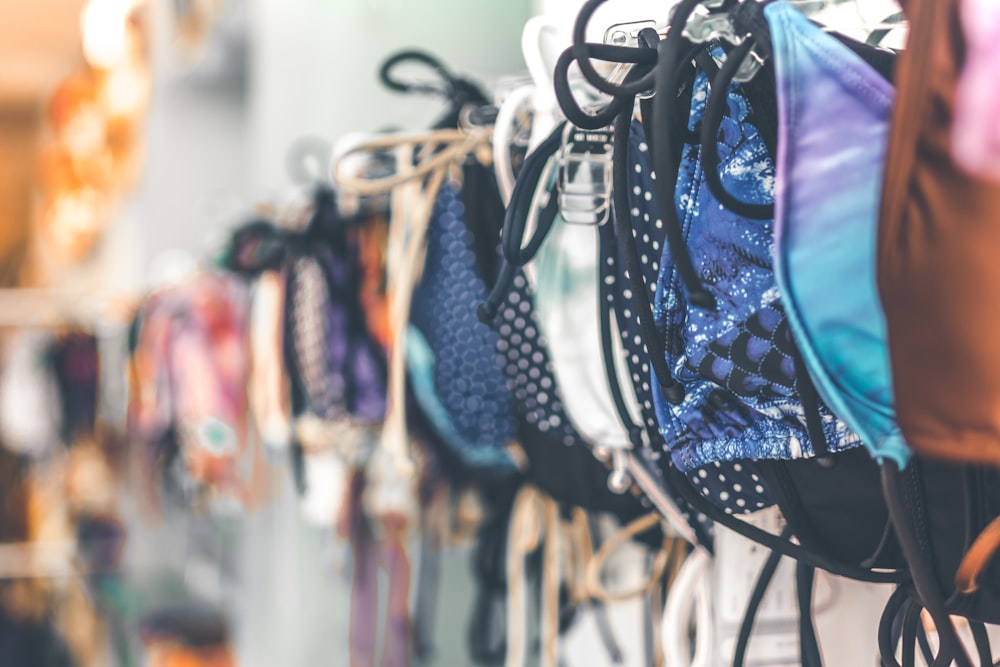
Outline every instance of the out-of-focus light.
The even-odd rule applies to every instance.
[[[91,246],[94,238],[100,229],[105,213],[102,198],[95,190],[81,190],[80,191],[59,193],[50,204],[45,216],[44,226],[47,241],[63,256],[76,260],[81,258]]]
[[[81,18],[84,55],[89,64],[98,68],[110,68],[123,61],[128,54],[129,46],[127,23],[129,15],[136,4],[135,0],[90,0],[83,10]]]
[[[134,67],[118,67],[108,73],[104,91],[104,101],[108,114],[113,117],[129,116],[141,111],[145,104],[148,96],[148,79],[144,72]]]

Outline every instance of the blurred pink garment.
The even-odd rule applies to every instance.
[[[971,174],[1000,183],[1000,84],[1000,0],[962,0],[960,8],[961,21],[966,44],[965,61],[956,86],[952,132],[952,155],[956,165]]]

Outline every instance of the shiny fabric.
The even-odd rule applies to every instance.
[[[874,457],[890,457],[902,467],[910,455],[896,424],[885,325],[876,285],[875,265],[878,203],[894,93],[892,85],[862,59],[785,2],[776,2],[764,9],[771,29],[776,75],[779,118],[775,223],[776,273],[785,310],[801,352],[822,398],[862,439]]]
[[[1000,262],[996,261],[1000,240],[1000,186],[964,173],[951,159],[951,135],[954,118],[955,86],[965,54],[957,0],[909,0],[906,7],[911,23],[910,43],[921,45],[900,55],[897,72],[897,103],[892,120],[880,214],[878,244],[878,286],[886,318],[898,420],[907,444],[920,454],[964,462],[1000,464],[1000,346],[996,340],[1000,314]]]
[[[630,212],[645,283],[655,286],[664,244],[663,222],[658,215],[653,189],[654,177],[648,146],[642,124],[635,122],[631,128],[628,159],[630,165],[628,182]],[[686,425],[669,420],[669,412],[663,412],[665,404],[654,400],[654,383],[650,383],[651,371],[636,314],[636,309],[626,273],[624,258],[619,257],[609,258],[614,276],[605,279],[623,287],[614,290],[620,330],[633,383],[649,435],[661,434],[657,419],[657,408],[668,418],[663,427],[678,439],[684,437],[679,429],[687,429]],[[716,462],[701,468],[693,468],[685,472],[694,488],[717,506],[728,512],[740,514],[761,509],[771,505],[773,501],[762,484],[756,464],[751,461],[735,462]],[[670,448],[675,439],[655,436],[644,450],[645,456],[661,474],[663,485],[670,463]],[[687,503],[677,502],[683,510]]]
[[[716,462],[755,459],[794,459],[815,455],[807,434],[803,409],[798,397],[794,342],[782,307],[772,265],[773,221],[748,219],[720,205],[704,180],[699,147],[687,144],[683,150],[674,200],[697,274],[718,303],[716,311],[689,306],[668,247],[664,247],[656,293],[654,318],[666,341],[667,361],[687,391],[681,405],[667,404],[653,382],[662,434],[679,469],[685,471]],[[774,183],[774,166],[756,126],[752,108],[739,85],[729,89],[727,113],[722,122],[717,145],[723,186],[739,200],[762,205],[771,201]],[[861,444],[858,437],[825,409],[821,408],[828,449],[835,453]],[[695,82],[689,128],[693,132],[701,120],[709,92],[708,78],[701,73]]]

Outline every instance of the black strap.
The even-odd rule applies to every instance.
[[[386,88],[400,93],[429,95],[441,97],[449,102],[449,108],[442,118],[434,124],[434,128],[453,128],[458,126],[460,113],[463,107],[469,104],[484,105],[489,103],[488,98],[479,86],[468,79],[454,75],[438,58],[424,51],[413,49],[407,49],[394,54],[385,60],[380,67],[378,77],[380,81]],[[393,76],[392,71],[402,63],[417,63],[428,67],[436,76],[439,81],[426,83],[404,82]]]
[[[623,256],[631,285],[637,319],[655,377],[666,400],[676,404],[684,400],[684,387],[673,376],[666,362],[666,354],[654,321],[649,296],[649,289],[643,277],[641,261],[636,248],[630,210],[627,195],[628,171],[628,143],[631,120],[631,107],[620,114],[615,126],[613,156],[613,217],[617,236],[622,245]]]
[[[712,82],[710,93],[702,120],[701,145],[701,157],[705,179],[712,193],[722,205],[742,216],[753,219],[765,220],[774,217],[774,205],[749,203],[738,199],[726,190],[722,183],[719,171],[720,160],[717,145],[722,121],[728,106],[729,88],[741,64],[756,44],[755,40],[747,39],[731,51]]]
[[[800,660],[803,667],[823,667],[822,655],[820,649],[813,616],[813,599],[815,576],[815,568],[799,561],[796,565],[796,587],[799,616],[800,644]]]
[[[912,522],[911,514],[921,509],[911,507],[904,489],[907,480],[895,461],[887,460],[881,464],[882,485],[886,501],[899,543],[904,553],[912,575],[912,580],[921,601],[934,621],[940,638],[941,647],[936,664],[948,665],[953,659],[962,667],[972,667],[971,661],[956,633],[946,608],[945,597],[938,582],[928,555],[922,545]],[[919,465],[914,461],[911,466]]]
[[[677,70],[685,41],[682,36],[683,27],[700,0],[683,0],[675,7],[668,35],[658,46],[658,59],[655,76],[655,95],[653,103],[653,127],[656,143],[652,151],[654,167],[657,177],[655,191],[661,211],[668,246],[676,269],[685,287],[690,304],[711,310],[716,307],[714,296],[702,286],[688,250],[674,200],[674,191],[680,163],[673,160],[673,156],[679,154],[673,143],[676,139],[670,127],[675,110],[670,107],[675,104],[677,85]]]
[[[601,77],[590,61],[591,58],[604,59],[593,49],[593,45],[586,43],[586,30],[593,13],[608,0],[587,0],[578,12],[573,31],[573,44],[570,49],[584,77],[589,83],[602,92],[615,97],[633,97],[650,89],[653,82],[652,72],[648,71],[639,77],[625,81],[621,84],[614,84]],[[615,47],[621,49],[628,47]]]
[[[733,667],[744,667],[746,654],[756,618],[767,590],[775,574],[781,559],[782,555],[775,551],[768,555],[767,559],[757,578],[746,608],[739,631],[733,657]],[[791,535],[791,531],[786,527],[783,531],[781,537],[787,540]]]
[[[898,586],[890,596],[882,612],[878,626],[877,639],[879,653],[882,667],[900,667],[895,658],[896,645],[899,639],[899,633],[897,632],[899,615],[910,603],[909,592],[905,586]]]
[[[501,244],[504,255],[499,274],[485,301],[478,308],[477,313],[481,322],[488,323],[495,319],[500,307],[507,297],[518,268],[533,258],[553,223],[558,206],[557,198],[551,197],[538,219],[538,226],[525,248],[521,247],[528,217],[534,204],[534,195],[547,163],[560,147],[563,128],[561,124],[533,151],[527,156],[515,185],[511,201],[506,210],[501,237]]]
[[[908,572],[886,571],[875,571],[830,560],[782,537],[775,535],[739,519],[720,509],[692,489],[686,477],[672,465],[669,469],[669,484],[695,509],[714,521],[763,546],[789,557],[834,574],[859,581],[874,583],[899,583],[910,581]]]
[[[986,628],[983,623],[975,621],[970,621],[969,625],[976,645],[977,651],[981,666],[992,665],[993,661],[990,639]]]
[[[793,360],[795,371],[799,396],[802,404],[806,422],[807,431],[815,453],[817,462],[821,467],[828,468],[835,465],[835,459],[831,456],[823,426],[822,416],[820,410],[820,400],[816,388],[801,356],[796,348]]]

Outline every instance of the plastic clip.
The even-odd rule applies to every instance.
[[[598,130],[585,130],[568,123],[562,136],[562,146],[559,152],[558,204],[560,213],[564,221],[571,224],[592,225],[603,225],[609,219],[612,181],[613,134],[609,128]]]
[[[606,31],[603,40],[605,44],[633,48],[637,48],[639,44],[639,33],[646,29],[656,30],[662,37],[663,31],[652,19],[611,25]],[[609,82],[613,84],[622,84],[628,72],[634,65],[619,62],[608,77]],[[647,99],[653,97],[653,91],[649,90],[640,94],[638,99]]]

